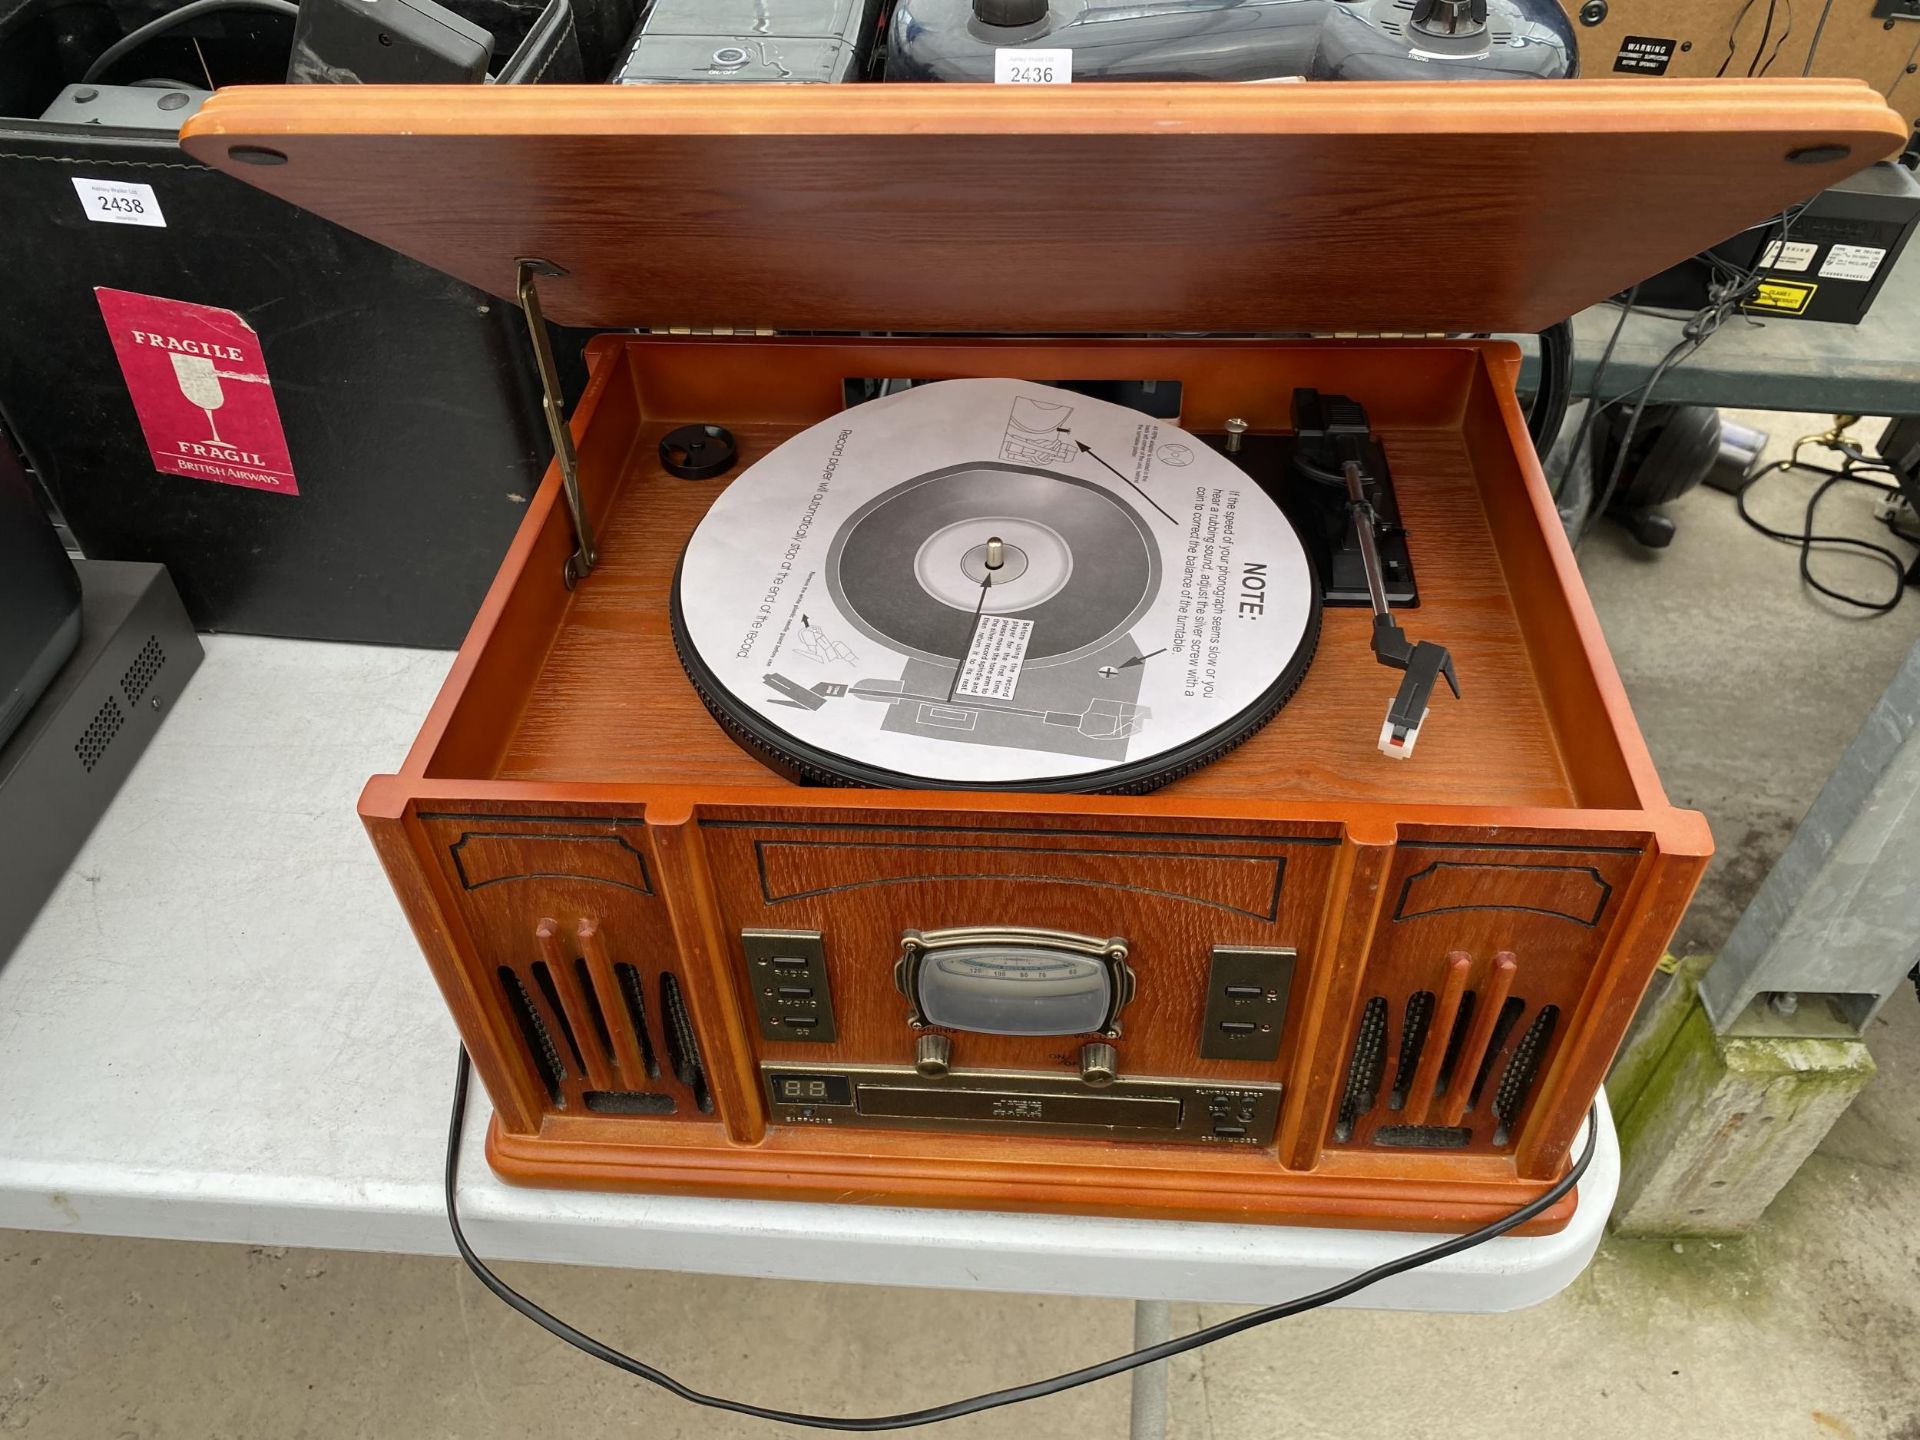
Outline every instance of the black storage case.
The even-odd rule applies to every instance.
[[[0,171],[7,221],[0,225],[0,413],[84,552],[91,557],[164,563],[197,626],[209,630],[451,648],[461,641],[551,454],[525,322],[515,308],[189,160],[165,132],[42,123],[17,116],[42,109],[124,25],[82,44],[68,21],[86,7],[66,6],[58,28],[43,0],[0,0],[0,117]],[[97,286],[236,311],[258,334],[299,488],[293,496],[156,471],[94,292]],[[83,212],[74,177],[151,184],[166,226],[92,223]],[[608,64],[629,27],[605,5],[575,7],[583,62]],[[542,10],[492,3],[473,17],[496,28],[496,60]],[[287,25],[279,16],[237,13],[208,23],[282,29],[261,64],[284,71]],[[555,332],[564,383],[578,390],[580,336]],[[261,33],[204,41],[219,80],[278,77],[222,74],[221,45],[261,47]]]

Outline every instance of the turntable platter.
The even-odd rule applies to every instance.
[[[1263,725],[1299,684],[1318,636],[1319,598],[1304,545],[1280,509],[1231,462],[1172,426],[1117,405],[1022,381],[965,380],[924,385],[851,409],[795,436],[735,480],[699,524],[675,577],[673,620],[680,655],[705,702],[732,735],[787,776],[827,784],[1088,791],[1153,789],[1232,747]]]

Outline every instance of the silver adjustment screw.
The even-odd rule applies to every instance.
[[[1226,420],[1224,426],[1226,437],[1224,449],[1227,454],[1238,454],[1241,449],[1241,438],[1250,428],[1243,418],[1234,417]]]
[[[1080,1054],[1080,1071],[1083,1082],[1092,1087],[1103,1088],[1112,1084],[1118,1075],[1118,1059],[1115,1047],[1105,1042],[1089,1042],[1082,1046]]]
[[[945,1034],[927,1033],[919,1036],[916,1041],[915,1054],[915,1069],[921,1075],[931,1077],[945,1076],[950,1070],[951,1040]]]

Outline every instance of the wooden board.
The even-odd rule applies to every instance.
[[[259,87],[220,92],[187,124],[181,141],[193,157],[500,296],[513,295],[516,259],[537,256],[569,272],[542,287],[548,317],[572,325],[1003,332],[1449,332],[1537,330],[1801,200],[1899,147],[1905,128],[1880,97],[1856,81],[1745,80],[1640,86],[1632,82],[1078,86],[502,87],[456,95],[428,87]]]

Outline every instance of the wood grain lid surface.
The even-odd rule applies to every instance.
[[[1905,127],[1877,93],[1857,81],[1789,79],[1262,85],[1166,84],[999,87],[974,85],[454,87],[278,86],[222,90],[187,124],[181,141],[194,158],[501,297],[513,296],[516,259],[539,256],[568,272],[541,285],[548,317],[568,325],[934,332],[1452,332],[1537,330],[1807,197],[1900,147]]]

